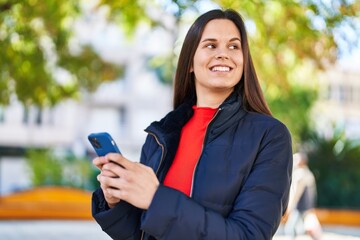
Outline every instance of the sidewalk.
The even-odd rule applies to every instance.
[[[92,240],[111,240],[111,238],[101,230],[100,226],[94,221],[63,221],[45,220],[41,221],[37,220],[35,221],[0,221],[0,239],[9,240],[77,240],[81,239]]]
[[[335,225],[324,225],[322,226],[323,230],[323,235],[322,240],[360,240],[360,227],[354,227]],[[283,226],[281,225],[278,230],[273,239],[274,240],[287,240],[289,239],[286,235],[285,237],[283,230]],[[302,235],[297,237],[296,240],[311,240],[313,239],[306,235]]]
[[[0,221],[0,239],[9,240],[71,240],[85,239],[90,240],[111,240],[111,238],[104,233],[96,222],[92,221],[60,221],[46,220],[40,221]],[[323,226],[324,232],[323,240],[360,240],[360,227],[332,226]],[[287,240],[287,237],[283,233],[282,227],[281,225],[273,240]],[[296,240],[312,240],[307,236],[299,236]]]

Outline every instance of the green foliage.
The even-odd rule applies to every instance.
[[[27,163],[32,172],[31,176],[31,180],[34,186],[49,185],[62,185],[62,178],[63,164],[57,159],[47,150],[30,150],[28,153],[28,159]]]
[[[152,23],[151,18],[147,17],[146,11],[146,7],[149,1],[142,0],[144,1],[139,0],[135,1],[131,0],[100,0],[96,8],[107,8],[109,12],[108,17],[109,20],[117,23],[122,26],[122,27],[129,37],[131,37],[139,22],[147,22]]]
[[[47,185],[66,186],[74,187],[88,190],[92,190],[99,186],[96,180],[97,169],[96,171],[89,160],[85,158],[77,158],[73,155],[61,156],[57,156],[54,152],[49,149],[33,149],[28,151],[27,156],[27,165],[31,175],[31,180],[34,187]]]
[[[266,0],[250,1],[214,0],[223,9],[230,8],[239,11],[244,18],[248,29],[251,52],[258,75],[273,114],[288,126],[292,134],[294,143],[298,143],[307,138],[307,134],[312,126],[310,120],[310,110],[317,97],[317,78],[324,66],[335,61],[339,55],[338,44],[334,38],[334,33],[340,26],[345,25],[357,35],[359,31],[354,22],[359,20],[360,4],[356,2],[323,3],[318,1]],[[171,82],[173,76],[170,72],[174,70],[174,62],[170,59],[177,56],[158,56],[150,61],[163,82]],[[175,16],[179,24],[189,5],[184,4],[192,1],[172,1],[178,11]],[[344,43],[353,44],[352,40],[345,39]],[[193,4],[192,9],[196,9],[197,5]]]
[[[82,50],[77,53],[71,52],[69,46],[70,41],[73,36],[73,26],[76,20],[80,15],[80,1],[28,0],[22,1],[0,1],[0,47],[1,51],[0,60],[0,104],[8,104],[11,95],[15,94],[20,101],[26,105],[53,106],[65,98],[73,98],[78,97],[79,89],[94,90],[102,81],[115,79],[121,72],[121,68],[105,62],[96,54],[90,46],[83,46]],[[55,71],[67,71],[69,75],[65,81],[59,80],[56,76]]]
[[[225,8],[232,8],[240,12],[247,23],[251,50],[255,66],[266,96],[273,114],[287,125],[292,133],[293,139],[297,144],[306,138],[311,126],[309,112],[316,99],[318,73],[330,63],[334,63],[339,54],[339,47],[334,38],[334,34],[340,26],[347,25],[349,31],[353,31],[355,36],[360,36],[360,31],[353,23],[359,20],[360,2],[340,1],[331,1],[326,3],[312,0],[306,1],[279,0],[269,1],[265,0],[249,1],[216,0],[218,4]],[[350,45],[355,43],[345,38],[344,43]],[[355,42],[360,40],[356,38]]]
[[[307,88],[304,86],[299,85],[292,87],[287,91],[281,92],[282,93],[268,99],[268,102],[271,107],[271,109],[279,119],[286,123],[287,127],[290,129],[293,140],[296,143],[303,142],[304,140],[309,138],[309,133],[312,128],[310,113],[311,107],[313,103],[317,97],[317,92],[313,89]]]
[[[313,0],[303,1],[281,0],[269,1],[265,0],[251,1],[214,0],[221,8],[233,8],[242,14],[248,26],[250,46],[255,66],[274,115],[285,123],[289,127],[295,141],[299,141],[304,138],[309,126],[308,114],[316,97],[317,75],[326,65],[335,61],[339,54],[339,47],[334,38],[335,32],[339,33],[342,26],[346,26],[347,31],[351,34],[336,34],[342,43],[355,44],[360,31],[356,24],[359,20],[360,6],[359,1],[319,1]],[[0,57],[0,104],[8,104],[11,94],[15,93],[20,101],[27,105],[55,105],[64,98],[77,97],[83,89],[90,91],[95,90],[101,82],[114,79],[123,73],[124,69],[105,62],[96,54],[90,46],[82,46],[81,51],[76,53],[70,51],[69,44],[73,35],[73,26],[76,20],[81,14],[81,1],[25,0],[20,2],[14,1],[0,1],[0,46],[2,53]],[[107,13],[108,20],[119,24],[130,37],[140,23],[146,23],[153,27],[160,27],[171,33],[175,42],[178,38],[180,24],[191,15],[184,14],[189,10],[201,13],[201,1],[187,0],[150,1],[140,0],[101,0],[92,6],[92,11],[101,11]],[[177,57],[171,49],[166,55],[149,59],[149,66],[155,70],[163,82],[171,83],[175,66],[174,61]],[[150,10],[156,9],[160,12],[172,13],[177,26],[173,29]],[[68,72],[69,76],[66,81],[60,81],[55,78],[54,71],[59,69]],[[348,38],[352,33],[355,39]]]
[[[343,132],[337,131],[330,139],[314,134],[313,136],[307,144],[309,145],[309,167],[314,172],[317,184],[318,198],[318,207],[331,208],[347,208],[360,209],[360,193],[359,189],[360,183],[360,141],[346,139]]]

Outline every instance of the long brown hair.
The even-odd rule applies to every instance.
[[[240,32],[242,49],[244,58],[244,71],[241,79],[234,89],[243,96],[243,100],[244,108],[250,111],[266,114],[272,116],[271,112],[265,100],[258,80],[249,49],[247,35],[244,23],[241,16],[235,11],[230,9],[224,11],[222,10],[218,9],[216,10],[212,10],[198,17],[189,30],[185,38],[180,54],[176,71],[174,85],[174,96],[173,103],[174,109],[188,99],[196,99],[196,92],[194,78],[194,74],[190,71],[195,53],[206,25],[210,21],[216,19],[227,19],[232,21],[236,26]]]

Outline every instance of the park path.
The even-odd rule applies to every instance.
[[[47,220],[37,221],[0,221],[0,239],[7,240],[24,240],[22,239],[31,240],[77,240],[81,239],[92,240],[110,240],[111,238],[106,235],[95,221],[69,221]],[[324,226],[324,233],[323,240],[360,240],[360,227],[330,226]],[[281,225],[273,240],[287,240],[287,237],[283,235],[282,228]],[[309,236],[301,236],[296,239],[299,240],[310,240]]]

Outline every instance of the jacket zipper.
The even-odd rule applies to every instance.
[[[152,135],[155,139],[158,144],[161,148],[162,149],[162,153],[158,168],[156,169],[155,173],[157,176],[157,174],[164,159],[165,151],[165,149],[164,145],[159,142],[161,141],[159,141],[157,136],[153,133],[152,132],[148,132],[148,134]]]
[[[217,116],[218,114],[218,113],[223,109],[219,108],[210,121],[206,128],[205,134],[202,146],[201,153],[197,161],[193,171],[192,178],[190,194],[190,197],[192,197],[193,193],[193,189],[195,174],[199,161],[202,155],[206,139],[207,139],[208,131],[208,129],[211,124]]]
[[[205,143],[208,133],[208,129],[211,124],[217,116],[218,114],[218,113],[223,109],[219,108],[210,121],[207,127],[206,128],[205,134],[202,146],[201,153],[195,166],[193,171],[192,178],[191,188],[190,193],[190,197],[192,197],[193,191],[194,178],[196,169],[199,161],[201,157],[204,147]],[[165,148],[163,144],[161,144],[157,137],[154,133],[150,132],[147,131],[147,133],[153,136],[158,144],[161,148],[162,150],[162,154],[160,162],[158,167],[155,173],[157,175],[158,172],[163,161],[165,153]],[[144,231],[142,231],[141,236],[141,240],[145,239],[144,238]]]
[[[158,168],[156,169],[155,174],[157,175],[161,165],[164,159],[165,152],[165,148],[163,144],[161,144],[159,140],[158,139],[158,138],[154,133],[150,132],[147,131],[147,133],[153,136],[158,144],[161,148],[162,149],[162,153]],[[142,229],[141,234],[141,240],[145,239],[144,238],[144,232]]]

